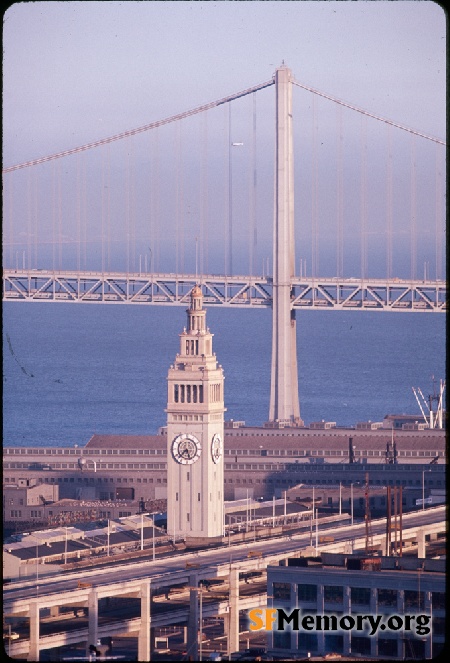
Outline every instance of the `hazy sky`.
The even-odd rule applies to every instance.
[[[405,125],[445,140],[446,23],[443,8],[431,1],[324,2],[320,1],[224,2],[16,2],[5,12],[3,28],[3,161],[6,166],[67,149],[175,114],[266,80],[284,60],[300,82]]]
[[[299,81],[400,122],[444,138],[445,122],[445,74],[446,28],[443,8],[431,1],[281,2],[224,2],[17,2],[4,15],[3,105],[4,163],[40,155],[42,151],[65,148],[185,110],[268,79],[284,59]]]

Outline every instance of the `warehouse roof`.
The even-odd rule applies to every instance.
[[[342,450],[347,454],[350,437],[356,450],[386,450],[386,445],[392,441],[392,431],[388,429],[368,430],[338,429],[323,430],[293,429],[275,430],[260,428],[241,428],[231,430],[225,429],[224,442],[226,450],[269,450],[320,450],[327,449]],[[151,449],[167,451],[167,437],[163,435],[145,435],[139,436],[117,435],[94,435],[84,448],[91,450],[98,449],[115,449],[130,450]],[[393,437],[398,451],[409,450],[445,450],[445,430],[428,430],[421,431],[396,431]]]

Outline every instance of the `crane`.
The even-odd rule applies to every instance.
[[[439,396],[436,392],[436,382],[433,375],[432,377],[433,383],[433,394],[428,396],[428,403],[419,387],[412,387],[413,392],[422,414],[425,421],[429,426],[430,429],[436,428],[441,429],[443,428],[443,398],[446,385],[445,380],[440,380]],[[437,403],[436,411],[433,410],[433,402]],[[427,417],[426,410],[428,410],[428,415]]]

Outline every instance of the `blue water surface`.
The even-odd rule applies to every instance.
[[[3,441],[5,446],[50,446],[85,445],[93,434],[153,434],[165,423],[168,369],[179,349],[179,334],[185,325],[186,313],[182,307],[107,304],[28,303],[6,302],[3,306]],[[311,311],[299,311],[297,319],[297,341],[301,414],[306,424],[319,420],[334,421],[339,425],[352,425],[360,421],[380,421],[388,413],[412,413],[422,417],[411,388],[418,385],[426,395],[433,390],[431,375],[438,380],[445,377],[445,316],[437,313],[390,313],[367,311]],[[226,418],[245,421],[249,425],[261,425],[268,419],[271,351],[271,310],[252,310],[208,308],[207,323],[214,335],[213,347],[224,370]]]

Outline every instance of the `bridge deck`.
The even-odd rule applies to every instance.
[[[3,270],[3,301],[29,302],[34,301],[48,302],[119,303],[150,305],[188,305],[191,288],[198,283],[203,286],[205,306],[252,307],[272,307],[273,291],[272,277],[236,276],[148,273],[92,272],[34,270]],[[446,312],[447,295],[445,281],[435,281],[388,279],[372,279],[296,277],[291,280],[291,304],[293,309]]]

